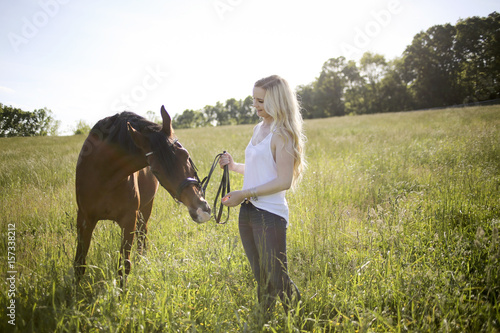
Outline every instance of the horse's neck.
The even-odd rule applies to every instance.
[[[125,151],[112,145],[104,144],[108,147],[103,147],[105,151],[102,161],[102,175],[106,180],[107,185],[112,187],[112,186],[128,179],[128,176],[140,170],[148,165],[145,156],[139,155],[135,153]]]

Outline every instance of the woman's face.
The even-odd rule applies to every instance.
[[[253,92],[253,105],[255,108],[259,117],[266,118],[271,117],[267,113],[264,108],[264,99],[266,94],[266,90],[260,87],[254,87]]]

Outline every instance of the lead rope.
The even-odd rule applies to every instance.
[[[226,194],[230,192],[230,184],[228,164],[223,167],[223,173],[222,177],[216,196],[215,196],[213,208],[214,212],[214,218],[217,224],[226,224],[229,218],[230,207],[227,207],[227,215],[225,221],[221,222],[222,215],[224,206],[222,203],[222,199]],[[205,177],[201,183],[202,189],[204,194],[206,193],[206,189],[213,173],[222,155],[226,153],[226,151],[222,152],[224,153],[217,154],[215,158],[209,173],[207,177]],[[217,211],[217,204],[220,197],[220,203]]]

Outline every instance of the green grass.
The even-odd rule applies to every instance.
[[[290,275],[304,294],[300,309],[287,317],[278,305],[270,322],[262,322],[256,309],[255,285],[239,239],[237,224],[238,209],[232,209],[229,224],[222,226],[210,222],[200,226],[191,221],[185,207],[176,205],[164,190],[159,191],[149,224],[149,249],[143,258],[134,253],[132,272],[123,291],[117,283],[116,267],[121,234],[117,224],[102,220],[96,228],[90,250],[86,275],[78,287],[73,284],[72,262],[76,246],[74,182],[74,169],[84,136],[0,139],[0,195],[2,280],[1,303],[3,308],[8,305],[7,263],[8,223],[16,225],[16,326],[9,325],[7,315],[1,316],[0,331],[39,332],[232,332],[330,332],[500,332],[500,119],[500,106],[311,120],[306,122],[308,170],[298,190],[288,195],[291,212],[288,245]],[[236,160],[243,161],[244,150],[252,131],[252,126],[177,130],[178,138],[190,151],[202,175],[206,175],[215,155],[223,150],[231,151]],[[231,174],[232,187],[241,188],[243,177]],[[209,200],[215,191],[215,179],[209,191]]]

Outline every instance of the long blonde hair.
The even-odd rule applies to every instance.
[[[302,177],[302,174],[306,167],[304,148],[306,138],[303,132],[303,121],[298,101],[296,95],[286,80],[277,75],[273,75],[257,81],[254,86],[264,89],[266,92],[264,99],[264,110],[273,118],[272,131],[282,136],[287,143],[290,138],[292,140],[293,152],[289,152],[294,158],[294,166],[292,188],[295,188]]]

